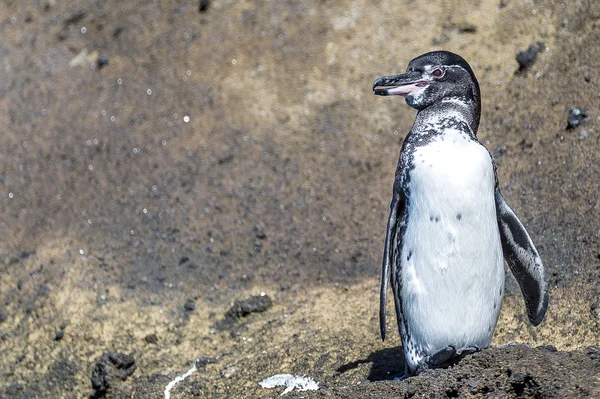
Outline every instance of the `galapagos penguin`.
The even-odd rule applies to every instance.
[[[397,321],[405,357],[406,376],[414,375],[428,368],[442,367],[464,356],[489,346],[500,311],[504,288],[504,258],[515,277],[524,297],[528,318],[533,325],[538,325],[544,317],[548,303],[548,289],[542,261],[529,235],[500,193],[493,157],[477,138],[481,109],[479,84],[469,64],[459,55],[445,51],[434,51],[419,56],[409,63],[406,73],[378,78],[373,84],[373,93],[381,96],[404,95],[407,104],[417,110],[416,119],[402,146],[396,171],[384,250],[380,294],[380,334],[385,341],[387,290],[390,281],[394,297]]]

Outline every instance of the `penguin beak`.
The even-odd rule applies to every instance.
[[[373,85],[373,94],[385,96],[392,95],[398,95],[405,96],[416,92],[422,89],[422,83],[429,83],[429,81],[422,78],[422,73],[415,71],[402,74],[391,76],[386,76],[378,78]]]

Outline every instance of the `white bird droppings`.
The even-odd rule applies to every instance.
[[[271,389],[280,386],[285,386],[286,388],[281,395],[282,396],[290,392],[295,389],[299,390],[297,391],[319,390],[319,383],[314,381],[311,377],[294,376],[290,374],[278,374],[267,378],[260,382],[259,384],[262,388]]]
[[[165,399],[170,399],[170,392],[173,387],[179,382],[184,380],[193,373],[197,370],[195,363],[192,368],[191,368],[185,373],[179,376],[178,376],[173,380],[165,387],[164,396]]]

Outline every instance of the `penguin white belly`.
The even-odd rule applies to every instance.
[[[409,173],[408,215],[402,240],[401,259],[403,325],[407,360],[411,369],[422,358],[448,346],[453,346],[458,350],[469,346],[488,347],[499,315],[504,285],[503,255],[496,216],[494,195],[495,181],[492,161],[486,149],[459,130],[448,129],[427,145],[417,147],[413,155],[414,167]]]

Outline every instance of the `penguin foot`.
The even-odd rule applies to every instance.
[[[433,354],[422,359],[417,366],[416,375],[428,369],[443,367],[458,361],[468,355],[470,355],[481,350],[480,346],[474,345],[468,346],[458,350],[453,346],[448,346],[439,350]]]
[[[433,354],[428,356],[421,360],[417,366],[417,374],[423,371],[431,368],[435,368],[443,365],[447,363],[450,359],[456,355],[456,348],[453,346],[448,346],[439,350]]]

